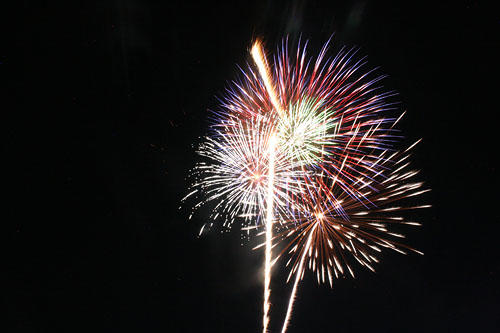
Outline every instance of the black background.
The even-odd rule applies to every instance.
[[[177,209],[187,190],[186,176],[196,160],[193,147],[207,130],[207,110],[218,107],[215,97],[248,59],[248,48],[254,38],[263,35],[271,51],[284,34],[309,38],[312,55],[335,32],[334,45],[360,46],[371,64],[390,76],[384,86],[397,90],[407,115],[400,125],[409,143],[423,136],[412,161],[433,191],[421,199],[434,207],[420,213],[424,228],[407,230],[408,242],[425,252],[425,256],[384,253],[376,274],[357,268],[357,279],[339,279],[333,289],[317,285],[309,273],[301,285],[289,332],[419,332],[498,331],[500,327],[500,283],[497,164],[498,62],[500,58],[500,14],[490,5],[470,0],[445,3],[357,1],[212,2],[156,1],[21,2],[19,12],[3,11],[0,74],[6,87],[2,89],[3,179],[3,234],[7,236],[2,264],[3,287],[2,298],[6,311],[5,332],[258,332],[261,325],[261,251],[251,251],[251,244],[241,245],[238,230],[222,234],[216,230],[196,237],[207,215],[202,211],[188,222],[188,209]],[[281,267],[274,272],[271,331],[279,331],[290,286],[282,284],[287,272]]]

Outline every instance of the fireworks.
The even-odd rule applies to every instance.
[[[313,178],[308,188],[309,196],[303,196],[297,204],[299,208],[288,231],[283,232],[283,238],[287,245],[282,253],[291,255],[286,265],[291,267],[287,281],[295,274],[295,279],[282,332],[286,331],[294,302],[298,284],[307,268],[315,273],[318,283],[324,283],[328,280],[329,285],[333,286],[333,279],[348,273],[354,278],[354,272],[349,262],[349,258],[374,272],[373,264],[378,262],[377,255],[384,247],[405,254],[405,249],[421,254],[421,252],[394,240],[405,236],[389,231],[392,224],[421,225],[416,222],[406,221],[403,217],[396,215],[406,210],[430,207],[426,205],[415,206],[407,205],[399,205],[407,198],[414,197],[430,190],[422,188],[423,182],[410,182],[418,171],[408,170],[409,163],[403,163],[410,157],[399,152],[386,157],[387,151],[383,151],[378,159],[384,171],[379,172],[360,186],[360,190],[365,190],[363,197],[365,201],[354,199],[337,187],[332,186],[332,180],[324,177]]]
[[[311,99],[305,99],[297,102],[295,105],[289,105],[287,116],[279,119],[277,127],[278,127],[279,139],[281,149],[288,159],[296,162],[304,166],[308,166],[323,162],[326,151],[324,147],[330,144],[334,141],[336,133],[336,123],[332,110],[324,109],[321,108],[321,101],[315,101]]]
[[[242,78],[232,83],[222,101],[222,108],[212,113],[211,132],[200,146],[198,152],[205,160],[197,165],[194,172],[196,179],[188,196],[202,194],[203,198],[193,207],[193,211],[209,201],[214,203],[209,225],[220,218],[224,226],[229,227],[240,217],[245,228],[265,228],[265,270],[263,332],[267,331],[269,321],[271,265],[279,258],[288,256],[289,280],[295,275],[292,291],[282,332],[286,331],[291,314],[298,285],[307,268],[314,272],[318,282],[333,285],[333,279],[348,273],[354,276],[350,261],[355,261],[373,271],[373,264],[378,262],[376,255],[384,248],[404,253],[408,250],[419,252],[395,240],[404,236],[391,231],[392,224],[419,225],[405,220],[399,213],[403,210],[428,207],[405,205],[403,199],[424,193],[423,183],[412,180],[418,172],[410,169],[409,160],[412,146],[401,152],[394,149],[401,136],[395,127],[402,115],[392,116],[397,108],[390,100],[394,93],[383,91],[379,83],[383,76],[376,76],[372,70],[364,71],[365,59],[356,57],[357,50],[342,48],[334,58],[327,58],[328,42],[315,60],[306,57],[307,44],[299,44],[296,52],[290,52],[286,38],[270,63],[266,57],[262,42],[256,41],[251,50],[253,62],[242,73]],[[271,248],[278,242],[282,242],[284,250],[273,260]]]

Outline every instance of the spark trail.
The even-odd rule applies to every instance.
[[[272,104],[280,116],[283,116],[283,112],[272,82],[272,78],[271,74],[267,60],[265,56],[265,51],[263,47],[262,41],[257,39],[254,43],[251,50],[251,54],[258,68],[259,73],[264,83],[265,87],[267,91]]]
[[[272,263],[271,265],[272,253],[273,223],[274,180],[274,163],[275,155],[276,137],[274,133],[270,138],[269,147],[269,164],[268,187],[266,225],[265,268],[264,304],[263,327],[263,332],[267,332],[267,329],[269,321],[269,316],[268,316],[270,305],[269,299],[271,294],[270,285]]]
[[[276,134],[272,133],[269,142],[268,189],[266,222],[265,226],[266,230],[265,251],[264,287],[263,322],[263,333],[267,332],[269,321],[270,300],[269,300],[271,292],[270,288],[271,274],[271,270],[273,227],[274,176],[274,164],[276,144]],[[280,117],[283,113],[277,97],[272,83],[272,79],[266,59],[264,55],[264,50],[261,41],[256,40],[251,51],[252,56],[258,68],[260,76],[263,80],[273,106]]]
[[[291,316],[294,302],[296,295],[298,284],[301,278],[303,273],[303,269],[302,269],[306,255],[310,247],[311,242],[313,233],[317,226],[317,224],[314,224],[312,232],[308,236],[306,245],[305,250],[302,255],[300,261],[294,283],[289,301],[287,310],[286,315],[282,329],[282,333],[285,333],[289,323]]]

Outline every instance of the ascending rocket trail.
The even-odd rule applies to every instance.
[[[265,235],[266,235],[265,244],[264,294],[263,315],[263,333],[266,333],[269,321],[269,315],[270,303],[269,301],[271,290],[270,291],[272,247],[273,230],[272,232],[273,216],[274,176],[274,162],[277,137],[273,130],[269,140],[269,145],[268,152],[269,156],[268,163],[268,189],[267,193]],[[258,68],[259,73],[263,81],[270,98],[272,104],[277,112],[281,116],[283,112],[279,103],[272,83],[272,79],[261,42],[258,39],[254,44],[251,51],[252,56]]]

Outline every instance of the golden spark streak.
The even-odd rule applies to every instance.
[[[282,109],[273,85],[268,64],[264,54],[265,53],[263,47],[261,40],[256,40],[253,45],[251,50],[251,54],[258,68],[260,76],[262,77],[265,86],[271,100],[272,104],[278,113],[280,117],[283,116],[284,113]]]
[[[269,163],[268,186],[267,208],[266,225],[266,237],[265,260],[265,274],[264,297],[263,333],[266,333],[269,321],[269,317],[268,314],[270,306],[269,299],[271,291],[270,288],[271,272],[272,242],[273,234],[272,230],[273,216],[273,207],[274,185],[274,168],[275,148],[277,139],[275,134],[272,134],[269,140]]]
[[[274,167],[275,149],[277,138],[275,133],[271,135],[269,142],[269,166],[267,208],[266,225],[265,272],[264,295],[263,333],[266,333],[269,321],[269,316],[268,316],[270,305],[269,301],[270,295],[271,266],[272,248],[273,199],[274,191]],[[251,50],[251,54],[258,68],[259,73],[263,81],[273,106],[280,117],[284,114],[276,94],[274,87],[272,83],[272,79],[267,61],[264,54],[265,54],[261,40],[256,40],[253,45]]]
[[[316,223],[313,227],[309,234],[306,245],[301,258],[298,269],[296,273],[296,276],[291,295],[289,301],[289,303],[286,315],[282,329],[281,333],[285,333],[287,329],[291,315],[294,302],[296,294],[298,283],[300,281],[303,271],[303,266],[306,255],[310,247],[312,236],[318,224]]]

